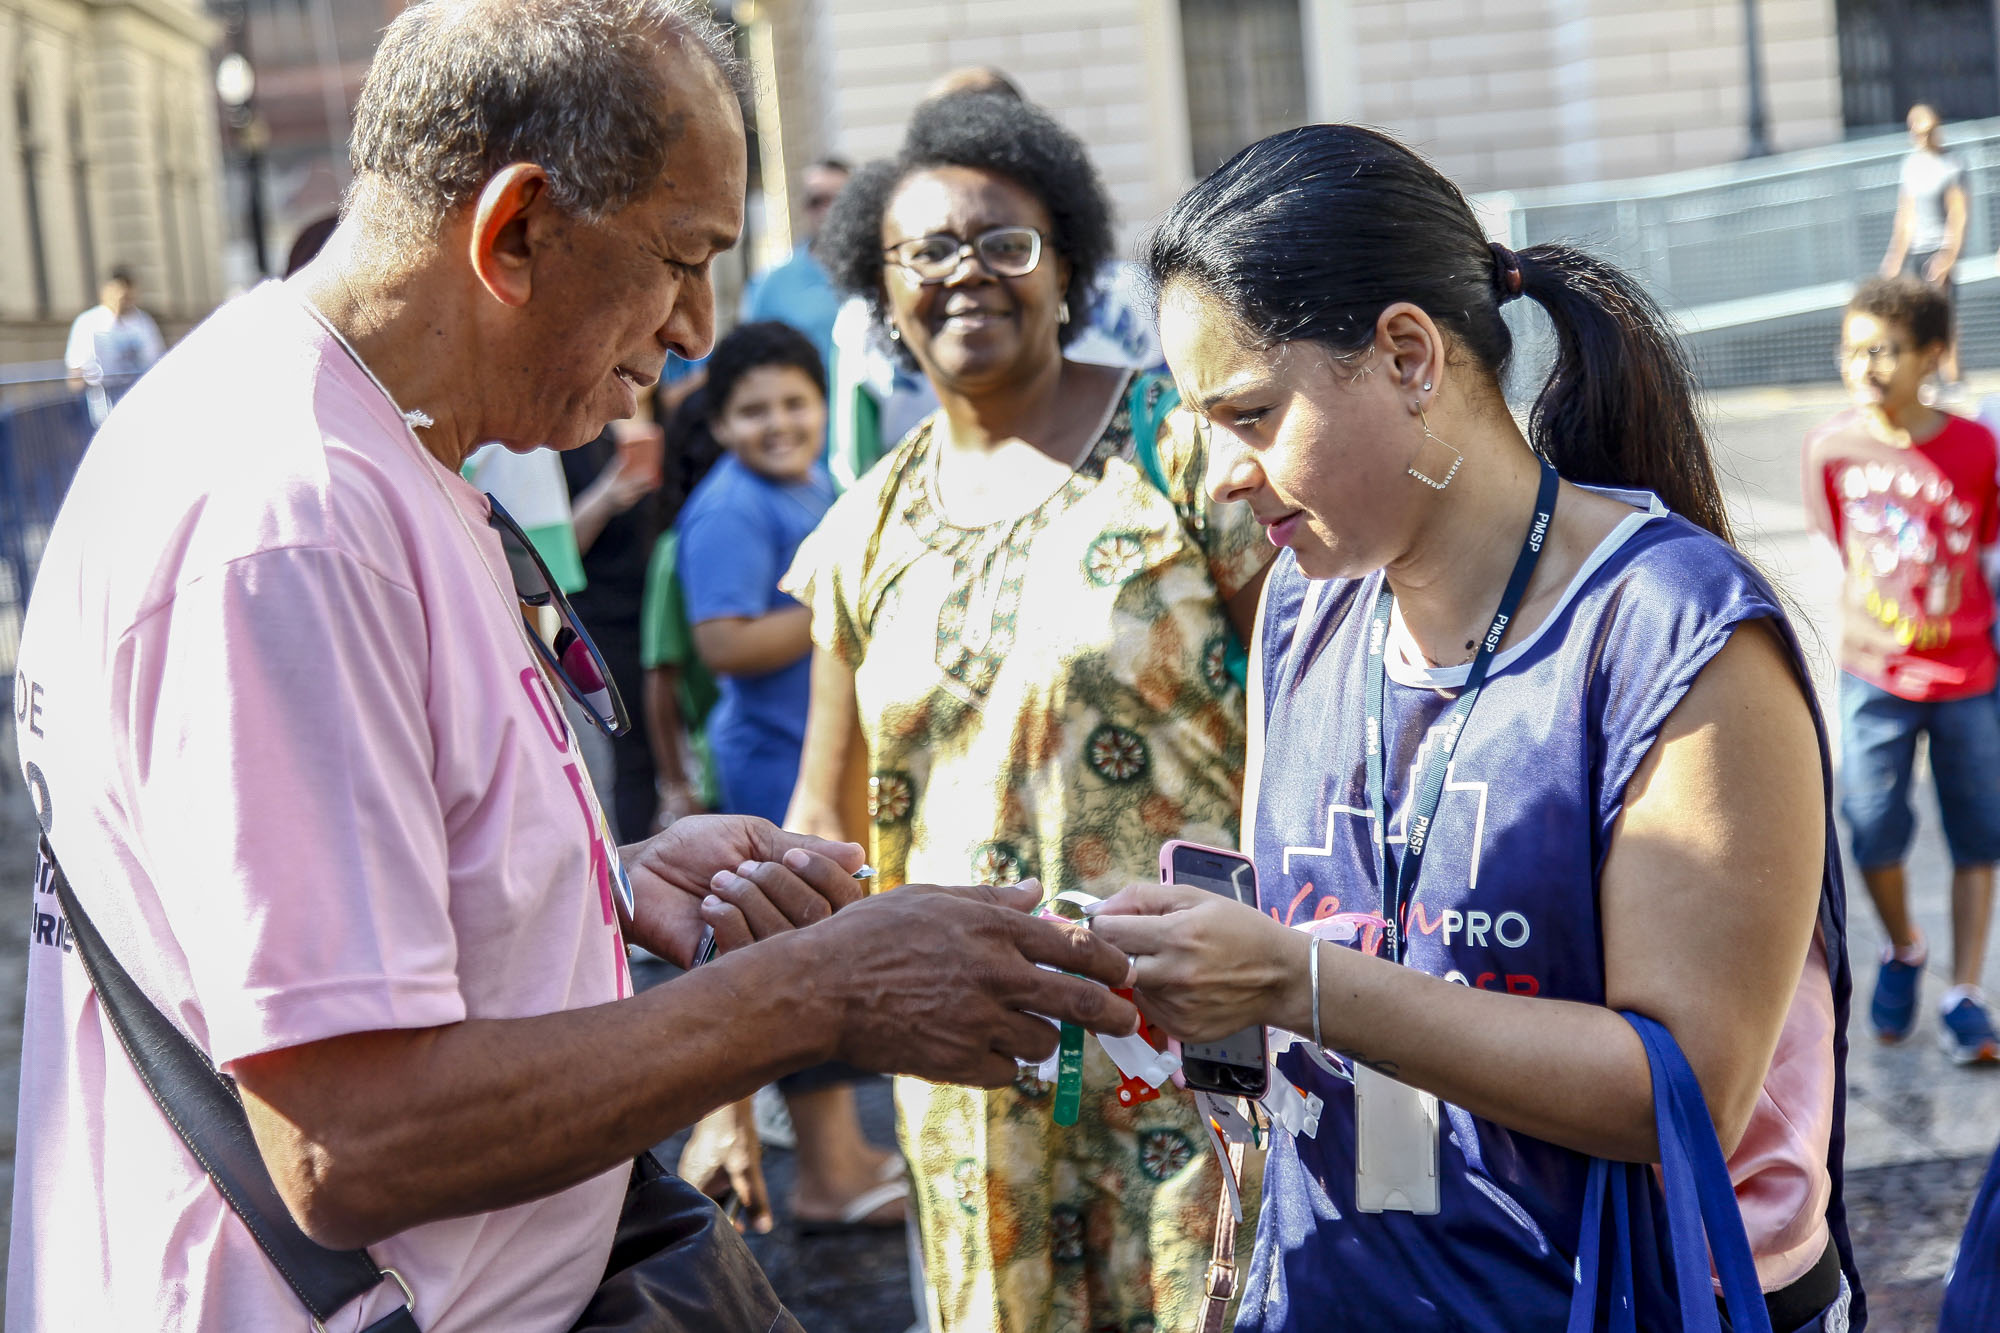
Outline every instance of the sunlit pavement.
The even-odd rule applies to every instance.
[[[1848,1159],[1850,1211],[1878,1331],[1912,1333],[1934,1328],[1939,1294],[1975,1184],[2000,1132],[2000,1069],[1958,1069],[1936,1047],[1935,999],[1949,983],[1948,863],[1931,798],[1922,798],[1909,879],[1915,911],[1934,944],[1922,1023],[1907,1044],[1883,1048],[1859,1025],[1851,1054]],[[1839,573],[1832,553],[1805,531],[1798,449],[1805,430],[1843,406],[1837,387],[1819,388],[1731,391],[1711,403],[1711,427],[1741,543],[1790,597],[1830,720]],[[789,1151],[768,1152],[765,1165],[780,1221],[776,1232],[751,1243],[779,1290],[811,1333],[901,1333],[911,1318],[904,1240],[898,1232],[801,1238],[785,1215],[793,1168]],[[0,1197],[11,1198],[21,999],[26,953],[24,941],[0,952]],[[34,845],[33,824],[15,767],[11,728],[0,728],[0,867],[13,867],[11,882],[26,895]],[[1863,1006],[1882,938],[1856,876],[1852,904],[1854,955]],[[861,1089],[864,1124],[878,1142],[892,1139],[886,1085],[878,1082]],[[2000,373],[1973,377],[1974,393],[2000,393]],[[1989,955],[1985,977],[1989,990],[2000,996],[2000,963]],[[0,1220],[0,1253],[7,1229]]]

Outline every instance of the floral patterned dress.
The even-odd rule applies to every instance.
[[[1156,880],[1159,848],[1169,838],[1236,846],[1245,743],[1244,696],[1224,665],[1231,632],[1221,600],[1252,583],[1274,554],[1244,506],[1215,507],[1203,495],[1204,450],[1186,413],[1175,413],[1157,443],[1167,494],[1134,461],[1130,394],[1122,394],[1100,438],[1063,487],[1029,514],[978,529],[954,526],[940,506],[930,420],[840,499],[801,549],[786,587],[812,609],[815,644],[852,667],[871,764],[872,858],[882,890],[906,883],[1008,883],[1037,876],[1049,894],[1072,889],[1103,897],[1132,882]],[[1088,1042],[1081,1122],[1066,1129],[1051,1122],[1052,1087],[1029,1074],[997,1093],[899,1078],[896,1093],[903,1144],[910,1161],[935,1325],[944,1333],[1182,1333],[1198,1324],[1213,1226],[1218,1174],[1187,1095],[1170,1087],[1157,1100],[1121,1107],[1116,1068],[1093,1040]],[[1143,383],[1144,419],[1156,420],[1164,380]]]

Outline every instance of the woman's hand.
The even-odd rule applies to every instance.
[[[864,862],[860,846],[792,833],[753,816],[707,815],[686,817],[644,843],[620,849],[634,892],[634,916],[627,929],[630,941],[681,966],[689,966],[704,926],[714,927],[718,947],[726,951],[787,930],[819,921],[865,895],[865,886],[851,878]]]
[[[1309,1014],[1307,937],[1240,903],[1202,889],[1185,886],[1146,884],[1129,887],[1098,905],[1091,916],[1092,932],[1133,959],[1137,1004],[1150,1020],[1181,1041],[1213,1041],[1250,1025],[1294,1026],[1297,1013]]]

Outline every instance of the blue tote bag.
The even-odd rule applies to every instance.
[[[1770,1322],[1727,1166],[1696,1077],[1671,1033],[1656,1021],[1628,1011],[1623,1016],[1641,1036],[1649,1057],[1661,1154],[1659,1178],[1668,1233],[1654,1242],[1652,1195],[1653,1169],[1645,1164],[1593,1160],[1587,1183],[1568,1333],[1637,1333],[1638,1328],[1678,1328],[1683,1333],[1771,1333]],[[1663,1259],[1670,1260],[1669,1295],[1674,1310],[1638,1311],[1633,1264],[1635,1236],[1660,1245]],[[1798,1333],[1846,1333],[1848,1298],[1845,1292],[1833,1307],[1804,1326]],[[1710,1270],[1711,1253],[1727,1313],[1718,1310]]]
[[[2000,1328],[2000,1151],[1996,1153],[1975,1198],[1945,1294],[1938,1333],[1987,1333]]]

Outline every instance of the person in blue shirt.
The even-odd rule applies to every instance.
[[[678,571],[696,652],[719,684],[720,696],[706,727],[722,812],[752,814],[783,824],[798,773],[808,710],[812,648],[809,610],[777,587],[802,541],[816,527],[835,497],[823,460],[826,414],[823,361],[805,334],[783,323],[768,321],[741,325],[718,344],[706,363],[711,432],[727,452],[690,495],[679,519]],[[862,1135],[851,1084],[861,1071],[827,1063],[780,1080],[798,1142],[798,1187],[791,1214],[804,1230],[856,1225],[902,1226],[907,1183],[897,1155],[872,1146]],[[738,1140],[736,1151],[722,1151],[731,1188],[743,1199],[749,1226],[768,1231],[771,1222],[745,1104],[704,1121],[704,1132]]]
[[[745,289],[741,311],[744,322],[780,321],[807,334],[824,367],[832,362],[834,324],[843,300],[812,250],[822,224],[852,172],[848,164],[836,158],[823,158],[810,165],[803,174],[805,237],[786,261],[754,277]]]
[[[800,331],[774,321],[742,325],[724,340],[710,359],[707,391],[713,432],[728,453],[692,493],[680,518],[679,571],[698,654],[720,682],[722,696],[709,724],[725,809],[782,822],[795,783],[809,696],[810,612],[777,587],[800,542],[816,527],[834,497],[823,463],[825,402],[818,354]]]

